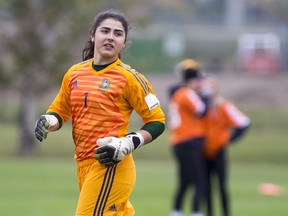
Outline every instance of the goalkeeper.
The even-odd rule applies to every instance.
[[[121,215],[130,216],[134,215],[134,209],[129,200],[135,184],[136,178],[135,164],[131,153],[135,150],[157,138],[165,129],[165,117],[151,85],[144,76],[125,64],[120,59],[120,53],[126,42],[129,27],[126,19],[121,12],[113,10],[100,12],[95,20],[85,47],[83,51],[83,62],[72,66],[64,76],[60,91],[44,115],[40,116],[36,123],[35,130],[36,138],[41,141],[47,138],[49,132],[58,130],[71,116],[72,120],[73,138],[75,146],[75,158],[77,163],[78,181],[80,193],[75,216],[104,216]],[[129,119],[134,109],[139,114],[144,124],[141,129],[135,132],[128,133]]]

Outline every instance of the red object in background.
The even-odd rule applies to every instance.
[[[263,183],[259,185],[258,190],[260,194],[268,196],[280,196],[282,193],[283,188],[279,185],[274,184],[270,183]]]
[[[277,34],[272,33],[245,33],[239,36],[238,41],[238,65],[240,69],[247,73],[256,74],[275,74],[281,71],[281,56],[280,43],[280,39]]]
[[[265,50],[262,50],[258,49],[260,50],[255,50],[255,52],[246,57],[246,59],[243,63],[244,70],[248,73],[259,74],[275,74],[279,72],[279,60],[276,56],[271,53],[270,53]]]

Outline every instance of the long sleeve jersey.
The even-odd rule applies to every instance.
[[[155,121],[165,123],[165,117],[160,105],[159,101],[154,93],[151,85],[143,75],[133,69],[128,65],[125,64],[119,59],[102,70],[97,71],[92,67],[93,59],[72,66],[66,73],[63,79],[60,91],[48,109],[46,113],[55,113],[60,116],[62,122],[64,123],[72,116],[72,124],[73,138],[75,146],[75,160],[80,161],[89,158],[93,158],[94,154],[93,150],[97,147],[96,142],[97,139],[109,136],[121,137],[127,133],[129,125],[129,118],[134,109],[140,116],[144,124]]]
[[[172,145],[176,145],[185,141],[197,138],[204,137],[205,134],[203,121],[201,117],[200,117],[203,113],[205,109],[205,105],[204,103],[194,90],[186,87],[181,87],[174,93],[170,100],[169,111],[169,126],[171,131],[170,136],[170,141]]]
[[[248,127],[250,124],[250,119],[233,104],[225,99],[219,104],[209,109],[208,112],[204,118],[205,124],[206,139],[206,143],[204,147],[204,153],[207,158],[213,158],[224,146],[230,142],[231,136],[233,130]]]

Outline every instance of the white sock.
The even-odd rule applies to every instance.
[[[180,211],[175,210],[171,212],[170,215],[171,216],[183,216],[183,213]]]
[[[200,212],[194,212],[190,215],[193,216],[205,216]]]

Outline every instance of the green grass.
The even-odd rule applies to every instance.
[[[48,135],[48,139],[41,143],[37,142],[35,154],[29,157],[17,157],[19,133],[18,129],[14,124],[0,123],[0,215],[11,216],[19,215],[24,216],[46,216],[56,215],[67,216],[74,215],[78,197],[78,189],[75,164],[73,159],[74,147],[71,136],[71,129],[69,124],[65,125],[60,131]],[[246,137],[229,147],[229,185],[232,202],[232,210],[233,216],[255,216],[288,215],[288,174],[287,170],[288,160],[288,138],[287,134],[288,118],[287,110],[258,109],[256,110],[246,110],[252,121],[252,125]],[[171,153],[168,139],[169,129],[167,129],[164,134],[152,143],[134,152],[137,169],[137,183],[131,198],[132,203],[135,207],[137,216],[163,216],[168,215],[171,209],[172,199],[176,184],[176,170],[174,160]],[[284,188],[281,196],[264,196],[259,194],[258,185],[265,182],[279,184]],[[220,216],[218,190],[216,189],[214,195],[214,199],[216,207],[216,216]],[[184,209],[189,216],[189,204],[192,190],[187,194]]]
[[[19,215],[24,216],[30,216],[73,215],[77,204],[78,191],[74,161],[67,159],[63,160],[57,159],[32,159],[10,158],[10,159],[0,159],[0,215],[11,216]],[[234,216],[252,216],[259,215],[263,216],[278,215],[284,215],[288,214],[288,195],[287,186],[288,174],[286,165],[272,164],[255,164],[239,163],[237,162],[230,164],[231,171],[229,184],[232,201],[232,210]],[[175,187],[176,175],[174,163],[173,161],[138,160],[136,157],[137,173],[137,181],[136,186],[131,198],[131,201],[135,208],[137,216],[150,216],[168,215],[171,208],[172,197]],[[259,195],[258,188],[259,184],[265,182],[269,182],[281,185],[285,188],[281,196],[274,197]],[[185,207],[188,216],[189,208],[188,200],[192,194],[188,193]],[[215,204],[219,202],[216,196],[219,191],[215,190]],[[218,215],[220,216],[219,206],[216,208]]]
[[[33,159],[9,158],[11,159],[0,159],[0,171],[1,175],[0,182],[0,215],[12,216],[19,215],[39,215],[43,216],[47,215],[73,215],[76,207],[77,199],[77,184],[75,176],[74,166],[74,161],[37,160]]]

